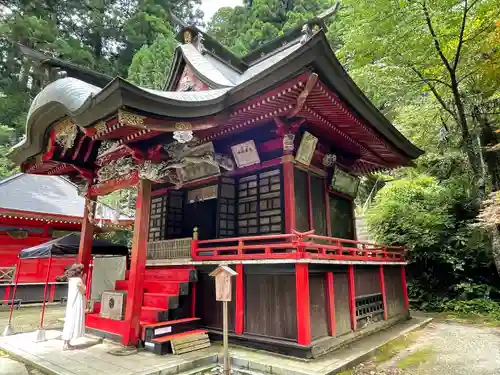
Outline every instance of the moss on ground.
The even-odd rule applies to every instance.
[[[410,346],[417,338],[420,332],[419,331],[415,331],[391,341],[381,347],[376,351],[373,359],[375,363],[380,363],[385,362],[391,359],[395,356],[400,352]]]
[[[471,314],[463,314],[451,312],[444,312],[439,315],[439,318],[445,321],[450,321],[456,323],[465,324],[494,327],[500,327],[500,320],[496,319],[497,318],[487,316]]]
[[[435,359],[435,353],[431,347],[426,347],[415,351],[402,359],[398,361],[397,366],[401,369],[416,368],[421,364],[429,361]]]

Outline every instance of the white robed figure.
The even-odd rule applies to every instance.
[[[85,302],[84,298],[86,289],[82,279],[83,265],[74,263],[68,271],[68,295],[62,339],[64,340],[64,350],[71,349],[71,340],[84,336],[85,330],[84,324],[85,314]]]

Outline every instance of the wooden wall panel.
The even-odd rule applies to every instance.
[[[245,333],[253,334],[285,339],[296,340],[297,336],[295,281],[295,275],[291,274],[259,274],[245,273],[245,322],[244,329]]]
[[[310,178],[312,210],[313,223],[312,227],[315,231],[315,234],[327,236],[326,210],[325,197],[324,184],[324,180],[323,178],[311,175]]]
[[[354,267],[355,289],[355,293],[356,297],[366,295],[372,294],[381,293],[380,286],[379,268],[376,266],[369,267]]]
[[[401,272],[401,266],[385,266],[384,269],[385,281],[387,304],[388,318],[392,317],[405,312],[404,301],[404,295],[402,283]]]
[[[222,329],[223,315],[223,311],[222,302],[215,301],[215,279],[208,274],[216,267],[213,267],[210,271],[198,270],[198,281],[196,287],[196,316],[201,318],[201,325],[210,328]],[[228,303],[228,326],[230,331],[234,332],[235,324],[235,280],[233,280],[232,291],[232,301]]]
[[[307,182],[308,174],[305,172],[295,167],[294,172],[294,180],[295,202],[296,224],[296,230],[300,232],[304,232],[310,230],[309,217],[309,198],[307,186]]]
[[[335,272],[334,275],[335,305],[336,336],[338,336],[351,332],[350,313],[349,314],[348,283],[347,272],[343,273]]]
[[[317,274],[310,274],[309,277],[310,302],[311,326],[311,336],[313,340],[321,337],[328,336],[328,318],[326,302],[325,285],[325,280],[326,276],[322,272]]]

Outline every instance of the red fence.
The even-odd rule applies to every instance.
[[[391,262],[404,262],[406,249],[401,246],[390,246],[367,242],[315,235],[313,231],[303,233],[295,232],[291,234],[286,234],[242,237],[208,240],[192,240],[191,256],[193,260],[252,260],[275,259],[298,259],[307,258],[312,259]]]

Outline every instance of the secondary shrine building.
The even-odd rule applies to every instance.
[[[405,249],[355,240],[354,200],[361,175],[408,165],[423,152],[414,146],[379,112],[354,83],[335,56],[326,40],[323,21],[318,18],[290,31],[245,56],[236,56],[208,35],[193,26],[183,27],[178,35],[179,42],[164,90],[142,88],[121,78],[108,77],[24,48],[26,55],[39,59],[53,79],[32,102],[27,122],[27,136],[11,155],[27,174],[65,175],[85,190],[88,201],[125,187],[137,186],[138,195],[130,267],[125,280],[116,281],[116,291],[127,291],[123,319],[114,320],[101,316],[102,306],[97,301],[86,319],[87,328],[127,344],[142,344],[161,355],[169,350],[166,344],[174,333],[208,332],[213,340],[221,337],[222,304],[215,301],[215,283],[209,275],[219,263],[228,265],[236,271],[229,308],[230,342],[303,357],[317,356],[353,339],[409,318],[405,273]],[[87,266],[90,261],[89,246],[94,228],[88,220],[83,225],[79,259]]]

